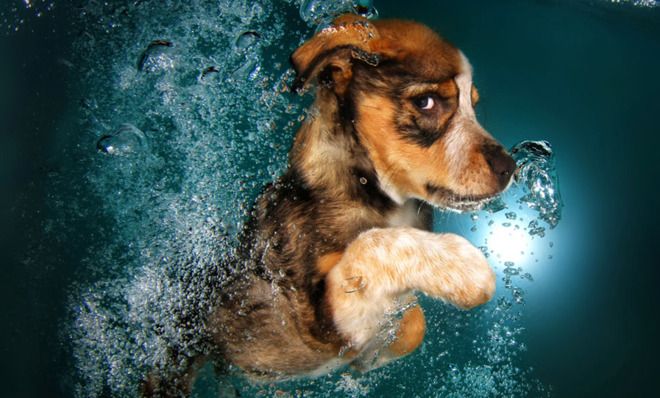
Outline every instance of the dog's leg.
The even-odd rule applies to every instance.
[[[425,318],[422,310],[420,306],[415,306],[405,311],[400,321],[395,340],[389,345],[383,355],[387,360],[407,355],[414,351],[422,342],[425,334],[426,326]]]
[[[188,397],[192,390],[194,379],[198,371],[207,360],[205,356],[200,356],[193,359],[185,359],[182,372],[171,369],[163,370],[154,370],[148,374],[139,387],[139,396],[143,398],[165,398]]]
[[[360,350],[378,333],[387,314],[395,310],[396,299],[412,290],[418,290],[462,308],[470,308],[484,303],[492,297],[495,289],[495,276],[482,253],[465,239],[453,234],[436,234],[409,228],[371,229],[360,235],[347,247],[340,260],[327,274],[327,297],[337,329],[355,350]],[[391,352],[403,355],[413,350],[422,342],[424,328],[423,314],[413,309],[403,317],[400,330],[400,342],[391,344]]]
[[[361,353],[357,359],[351,363],[352,367],[360,371],[365,372],[383,366],[391,361],[410,354],[420,346],[423,340],[425,334],[426,324],[423,312],[420,306],[416,305],[406,310],[395,325],[397,329],[394,336],[389,335],[391,331],[387,325],[384,330],[380,332],[380,338],[386,338],[381,344],[378,341],[370,343],[370,347]]]

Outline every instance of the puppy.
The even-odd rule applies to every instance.
[[[233,267],[241,270],[230,291],[224,292],[208,318],[209,342],[215,349],[212,359],[233,364],[251,378],[270,381],[325,374],[347,363],[365,371],[411,353],[422,343],[426,327],[423,313],[412,295],[417,291],[467,310],[486,302],[494,295],[495,277],[482,253],[459,235],[431,233],[431,206],[462,211],[475,208],[507,187],[516,166],[510,155],[476,121],[474,108],[479,96],[472,82],[472,68],[464,55],[425,26],[414,22],[393,20],[369,21],[356,15],[344,15],[298,48],[290,58],[297,74],[293,89],[299,92],[315,87],[316,99],[291,148],[289,168],[280,179],[266,187],[253,210],[242,236]],[[185,371],[165,383],[162,376],[153,376],[143,385],[143,395],[159,396],[186,394],[190,387],[190,378],[201,359],[187,358]]]

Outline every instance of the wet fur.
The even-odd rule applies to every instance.
[[[479,97],[471,81],[471,68],[462,54],[423,25],[404,21],[368,21],[355,16],[344,16],[299,48],[291,58],[298,77],[294,87],[300,91],[316,86],[316,99],[292,146],[289,167],[283,176],[263,190],[242,236],[234,267],[243,270],[230,292],[225,292],[208,320],[210,344],[216,348],[212,359],[233,364],[254,380],[276,380],[324,374],[347,363],[365,371],[411,352],[423,341],[426,325],[421,308],[415,304],[412,292],[419,291],[465,309],[487,302],[494,293],[495,277],[481,252],[460,236],[430,233],[431,215],[430,205],[459,210],[472,209],[507,186],[515,165],[506,152],[477,122],[472,108]],[[143,395],[162,396],[188,393],[192,375],[200,361],[191,359],[187,370],[168,382],[154,374],[143,386]],[[393,324],[398,328],[394,341],[379,341],[379,333],[391,312],[404,305],[406,310]],[[423,95],[431,95],[438,103],[434,112],[423,112],[416,104]]]

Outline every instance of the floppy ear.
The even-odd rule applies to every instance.
[[[320,82],[331,86],[337,94],[342,95],[352,77],[352,63],[354,59],[376,66],[379,61],[378,55],[373,52],[371,44],[379,38],[378,32],[373,24],[366,19],[357,15],[347,14],[336,18],[331,25],[321,31],[297,49],[291,56],[291,62],[297,75],[293,85],[293,90],[300,93],[314,78],[319,77]]]

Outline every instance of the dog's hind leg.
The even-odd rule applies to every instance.
[[[423,312],[420,306],[415,304],[413,307],[406,309],[400,319],[385,323],[387,325],[376,340],[369,343],[369,347],[359,353],[359,356],[351,364],[352,367],[363,372],[380,367],[394,360],[407,355],[411,353],[421,345],[425,334],[426,324]],[[390,329],[389,324],[395,327]]]
[[[495,288],[495,276],[482,253],[465,239],[453,234],[437,234],[410,228],[385,228],[365,231],[347,247],[340,260],[327,274],[327,298],[337,330],[347,340],[354,350],[361,350],[380,330],[388,314],[395,310],[397,299],[408,292],[415,290],[450,303],[460,308],[470,308],[487,302],[493,295]],[[420,344],[424,333],[424,316],[413,307],[402,318],[397,338],[389,347],[393,356],[408,354]]]
[[[155,369],[150,372],[141,383],[139,387],[139,396],[143,398],[172,398],[187,397],[190,395],[196,374],[203,364],[207,361],[206,357],[200,356],[193,359],[186,358],[181,360],[180,369],[176,369],[174,365],[170,365],[173,369]]]
[[[422,309],[417,305],[405,311],[399,323],[395,339],[387,348],[383,355],[394,358],[404,356],[409,354],[415,350],[422,343],[426,328],[425,318]]]

